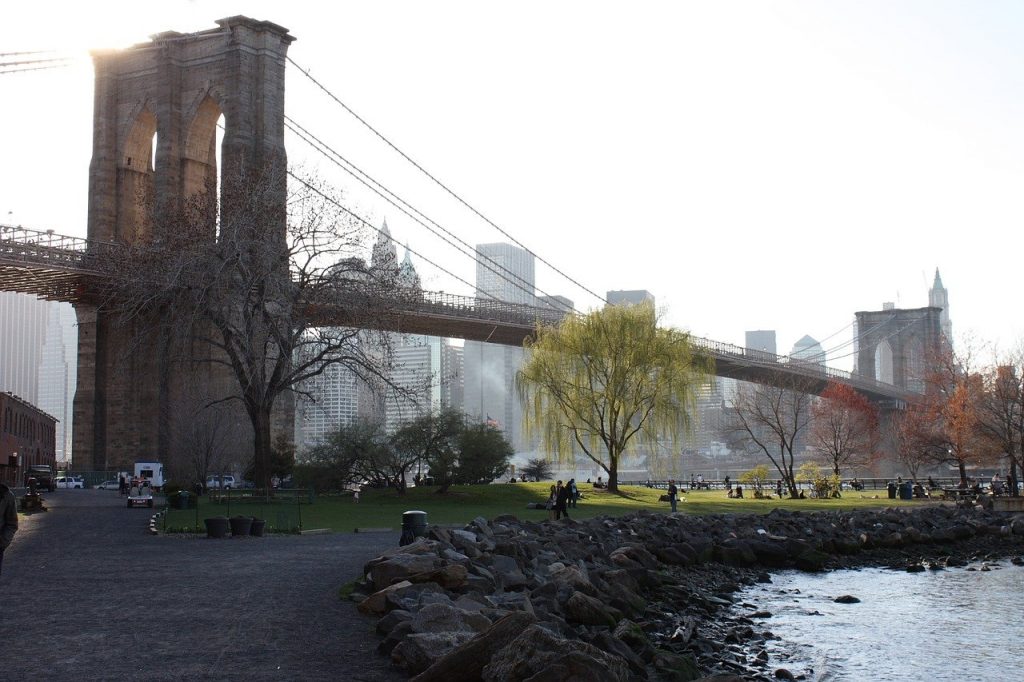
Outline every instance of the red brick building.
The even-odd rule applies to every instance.
[[[10,393],[0,393],[0,480],[10,486],[22,486],[25,471],[30,465],[47,464],[56,472],[55,450],[56,419],[27,402]]]

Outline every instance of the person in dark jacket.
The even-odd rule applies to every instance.
[[[674,482],[675,481],[670,479],[667,492],[671,508],[671,512],[676,513],[677,509],[678,489]]]
[[[576,508],[579,495],[578,489],[574,478],[569,480],[567,486],[569,494],[568,500],[571,507]]]
[[[556,520],[562,518],[563,514],[565,518],[569,518],[567,510],[570,493],[568,486],[564,486],[559,479],[556,486],[556,503],[555,507],[556,515]]]
[[[0,573],[2,570],[4,552],[11,542],[18,528],[17,502],[11,490],[4,484],[0,483]]]

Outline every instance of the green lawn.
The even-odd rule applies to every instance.
[[[230,509],[202,498],[199,510],[172,510],[166,522],[169,529],[189,527],[208,516],[242,514],[266,518],[269,525],[282,529],[297,528],[300,517],[303,529],[326,528],[350,533],[357,528],[401,528],[402,513],[411,510],[426,511],[428,524],[464,524],[478,516],[490,517],[510,513],[524,520],[545,520],[549,514],[544,510],[527,510],[526,503],[546,500],[551,483],[519,483],[452,487],[445,495],[436,494],[436,488],[410,488],[403,497],[392,490],[364,490],[358,504],[349,496],[318,496],[313,504],[282,503],[269,505],[257,502],[242,504],[233,501]],[[858,507],[879,507],[924,504],[929,502],[889,500],[884,491],[874,500],[875,492],[846,492],[844,498],[825,500],[782,500],[728,499],[724,491],[684,491],[678,506],[680,512],[691,514],[736,513],[766,513],[778,507],[796,510],[830,510]],[[581,490],[585,497],[569,515],[574,518],[588,518],[601,515],[620,515],[640,509],[669,513],[669,503],[657,501],[665,491],[631,486],[623,487],[619,495],[584,486]]]

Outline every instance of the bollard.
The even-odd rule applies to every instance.
[[[414,542],[417,537],[425,536],[427,512],[414,510],[404,512],[402,519],[402,532],[399,545],[403,546]]]

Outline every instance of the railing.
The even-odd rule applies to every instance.
[[[853,374],[847,371],[829,367],[810,360],[779,355],[765,351],[746,348],[701,337],[692,337],[693,344],[707,352],[713,357],[735,359],[746,365],[780,370],[806,378],[824,380],[837,380],[857,388],[889,394],[893,394],[894,390],[908,395],[912,392],[898,389],[894,385]]]
[[[22,261],[46,264],[55,264],[64,267],[72,267],[81,266],[91,242],[87,239],[57,234],[52,230],[42,231],[25,228],[20,226],[0,225],[0,256]]]

